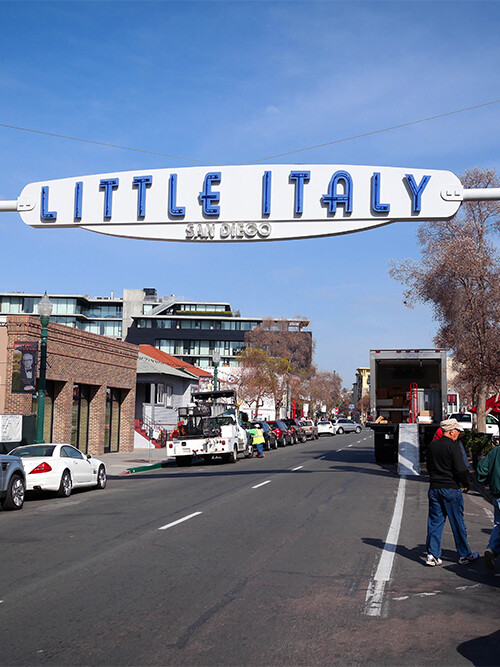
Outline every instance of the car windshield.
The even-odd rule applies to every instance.
[[[55,447],[54,445],[38,445],[36,446],[19,447],[10,452],[10,454],[15,456],[22,457],[45,457],[52,456],[54,451]]]
[[[279,429],[280,427],[277,422],[273,422],[275,421],[271,422],[268,422],[270,428],[274,429],[278,428]]]
[[[451,416],[451,418],[455,418],[457,421],[462,422],[472,422],[472,415],[466,414],[456,414]]]
[[[303,421],[302,424],[306,426],[312,426],[313,424],[313,422],[308,420],[309,421]]]
[[[329,425],[332,423],[329,421],[320,421],[319,424],[324,425]]]

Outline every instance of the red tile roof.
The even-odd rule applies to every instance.
[[[156,360],[166,364],[174,368],[179,368],[187,371],[198,377],[207,377],[211,378],[212,374],[169,354],[158,349],[151,345],[141,344],[139,347],[141,353],[146,355]]]

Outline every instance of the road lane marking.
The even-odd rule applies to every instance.
[[[370,582],[366,595],[364,613],[371,616],[381,616],[384,592],[385,587],[390,578],[402,520],[406,485],[406,478],[403,474],[399,481],[398,490],[392,519],[379,563],[374,576]]]
[[[484,511],[489,519],[493,520],[494,518],[494,513],[490,510],[487,508],[483,508]]]
[[[415,597],[423,598],[424,597],[431,597],[442,594],[446,591],[436,590],[431,592],[427,592],[415,593],[415,594],[396,597],[390,598],[394,601],[403,601]],[[477,583],[479,584],[468,585],[455,587],[455,588],[451,590],[462,591],[483,588],[483,584]]]
[[[326,455],[319,457],[315,460],[322,460],[326,458]]]
[[[201,514],[202,514],[201,510],[200,512],[196,512],[189,515],[185,517],[168,524],[163,526],[158,529],[160,530],[165,530],[181,523]]]
[[[336,453],[338,453],[342,451],[342,449],[338,449],[337,451],[336,449]]]
[[[292,471],[296,471],[303,468],[303,466],[299,466],[293,469],[292,470]]]
[[[267,480],[267,481],[262,482],[257,485],[252,487],[252,489],[255,489],[267,484],[271,482],[271,480]]]

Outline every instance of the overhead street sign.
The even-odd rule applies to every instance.
[[[112,173],[43,181],[27,185],[16,201],[0,202],[0,210],[18,211],[24,222],[32,227],[50,229],[61,227],[81,228],[115,236],[155,240],[195,242],[235,242],[295,239],[351,233],[400,221],[414,221],[452,218],[464,199],[500,198],[500,190],[465,190],[457,176],[450,172],[426,169],[318,164],[314,165],[261,165],[178,168]]]

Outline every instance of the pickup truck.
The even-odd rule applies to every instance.
[[[0,503],[4,510],[17,510],[22,508],[24,503],[26,484],[25,471],[21,460],[18,456],[4,455],[0,455]]]
[[[300,423],[305,432],[306,438],[311,439],[319,439],[318,431],[317,427],[312,420],[302,420]]]

